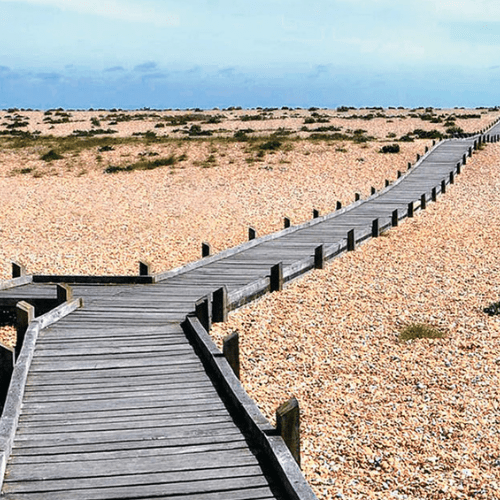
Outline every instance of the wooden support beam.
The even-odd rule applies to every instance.
[[[139,261],[139,275],[142,276],[148,276],[151,274],[150,271],[150,263],[149,263],[145,261]]]
[[[249,241],[255,239],[257,234],[255,228],[251,227],[249,227],[248,230],[248,239]]]
[[[432,188],[431,197],[432,201],[435,202],[437,201],[437,188],[435,187]]]
[[[359,193],[355,193],[355,201],[359,201],[361,198],[361,194]]]
[[[228,296],[227,287],[223,286],[213,292],[212,303],[212,322],[214,323],[227,321],[228,315]]]
[[[372,186],[371,189],[371,195],[377,194],[376,193],[376,188]]]
[[[407,212],[407,217],[409,218],[413,218],[414,216],[414,203],[413,201],[408,203]]]
[[[300,467],[300,411],[298,402],[296,398],[292,398],[276,409],[276,425],[278,433],[283,439],[297,463]]]
[[[354,251],[356,247],[355,232],[354,228],[353,230],[352,228],[347,234],[347,251]]]
[[[468,150],[468,156],[471,157],[472,157],[472,147],[469,147]]]
[[[429,150],[428,146],[426,146],[425,148],[425,152],[426,154]]]
[[[420,154],[417,153],[416,158],[417,156],[417,161],[419,161],[421,157],[420,158]]]
[[[441,182],[441,193],[444,194],[446,193],[446,182],[447,181],[443,180]]]
[[[73,293],[72,289],[69,285],[65,284],[58,284],[56,285],[57,291],[57,301],[59,305],[65,302],[70,302],[73,298]]]
[[[388,187],[390,185],[390,181],[387,179],[385,179],[385,187]]]
[[[30,323],[34,320],[35,316],[35,308],[30,304],[24,301],[19,301],[16,306],[16,334],[15,357],[16,361],[19,356],[23,343],[25,334],[28,328]]]
[[[210,256],[211,252],[211,247],[209,243],[207,242],[202,242],[202,258],[204,258]]]
[[[402,177],[402,173],[399,169],[397,172],[397,178],[401,178]]]
[[[237,378],[240,379],[240,370],[239,347],[239,332],[234,332],[227,336],[223,340],[223,354],[226,359],[231,367]]]
[[[454,171],[451,171],[449,175],[449,182],[450,184],[454,184],[455,178],[455,176]]]
[[[201,324],[207,332],[210,332],[212,323],[212,307],[211,309],[212,302],[210,299],[210,295],[200,298],[195,304],[195,314]]]
[[[396,209],[392,212],[391,221],[392,227],[397,227],[399,222],[399,220],[398,209]]]
[[[466,165],[466,160],[467,162],[466,155],[467,154],[463,154],[462,160],[462,164],[465,165]]]
[[[281,291],[283,288],[283,282],[284,284],[283,275],[283,265],[281,261],[279,263],[271,267],[270,278],[270,292]]]
[[[12,273],[12,278],[18,278],[26,275],[26,271],[25,267],[21,264],[17,262],[13,261],[11,261]]]
[[[315,209],[313,209],[313,218],[316,219],[314,218],[319,218],[320,214],[319,210]]]
[[[408,162],[408,168],[406,169],[410,170],[412,167],[412,163],[410,162]]]
[[[336,210],[340,210],[342,208],[342,204],[341,201],[337,201],[336,204]]]
[[[1,343],[0,344],[0,400],[2,403],[0,406],[1,407],[6,398],[10,383],[15,364],[15,353],[13,348],[8,347]]]
[[[380,234],[379,219],[377,218],[372,221],[372,237],[377,238],[375,237],[379,237]]]
[[[283,222],[284,220],[284,227],[285,229],[290,227],[291,225],[291,219],[288,217],[284,217]]]
[[[456,167],[457,171],[457,174],[460,175],[461,173],[461,166],[460,162],[458,162]]]
[[[325,260],[324,255],[324,245],[320,245],[315,248],[314,261],[314,265],[315,269],[323,269]]]
[[[425,193],[421,195],[420,204],[421,211],[426,209],[427,202],[426,195]]]

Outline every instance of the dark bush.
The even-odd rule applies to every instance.
[[[382,153],[399,153],[400,151],[400,146],[397,144],[392,144],[390,145],[386,145],[381,148],[379,152]]]

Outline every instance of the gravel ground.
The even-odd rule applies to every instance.
[[[231,315],[227,324],[215,326],[213,335],[219,344],[223,335],[236,330],[240,332],[243,384],[270,420],[277,406],[293,395],[301,404],[303,471],[320,499],[403,498],[411,499],[500,498],[500,443],[499,434],[500,316],[487,316],[482,309],[500,298],[498,271],[500,267],[500,184],[498,180],[500,145],[490,145],[470,161],[454,188],[414,219],[330,263],[324,271],[315,271],[289,285],[283,293],[270,295]],[[398,334],[403,326],[414,323],[431,324],[445,333],[445,338],[401,341]]]
[[[310,274],[289,286],[283,293],[271,295],[230,316],[230,321],[213,332],[218,342],[228,332],[238,329],[242,336],[243,383],[271,421],[276,407],[294,394],[299,400],[303,415],[303,470],[320,498],[500,498],[500,462],[498,424],[499,319],[482,314],[483,307],[499,300],[498,259],[500,189],[496,178],[500,145],[491,145],[473,157],[453,188],[425,213],[330,264],[326,270]],[[48,163],[39,159],[46,150],[38,146],[0,149],[0,263],[0,279],[8,279],[10,258],[24,263],[31,273],[136,274],[138,259],[151,260],[155,273],[199,258],[201,241],[210,241],[215,252],[244,241],[250,224],[262,235],[279,229],[286,214],[295,224],[310,218],[314,207],[324,213],[334,209],[336,201],[352,202],[355,191],[367,196],[371,186],[381,187],[431,142],[424,140],[400,144],[402,152],[394,156],[377,153],[389,134],[401,135],[416,128],[444,130],[442,125],[410,117],[407,111],[405,118],[339,119],[345,128],[361,128],[380,140],[363,143],[294,141],[290,146],[260,158],[243,143],[209,141],[125,144],[102,154],[94,147]],[[172,166],[154,170],[103,174],[108,165],[126,165],[152,153],[161,157],[185,154],[187,159]],[[444,339],[398,342],[397,333],[403,324],[419,321],[436,325],[447,334]],[[304,117],[237,123],[238,113],[230,111],[231,121],[216,125],[227,129],[268,126],[303,127]],[[456,121],[465,130],[476,130],[500,115],[491,112],[478,119]],[[119,123],[122,136],[152,128],[141,121]],[[43,132],[64,136],[65,123]],[[73,127],[85,130],[94,112]],[[40,123],[30,122],[32,130],[42,129]],[[39,122],[44,114],[31,112]]]

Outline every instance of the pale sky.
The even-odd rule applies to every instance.
[[[290,106],[437,106],[492,106],[500,104],[500,2],[487,0],[75,0],[0,0],[0,107],[63,108],[154,108]]]

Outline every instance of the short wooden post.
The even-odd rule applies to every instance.
[[[428,146],[426,146],[425,148],[425,152],[426,154],[429,150]]]
[[[451,171],[449,175],[449,182],[450,184],[454,184],[454,175],[455,177],[454,171]]]
[[[17,336],[15,348],[15,357],[16,361],[19,356],[23,343],[25,334],[28,328],[30,323],[34,320],[35,316],[35,308],[30,304],[24,301],[19,301],[16,306],[16,336]]]
[[[396,209],[392,212],[391,221],[392,227],[397,227],[399,222],[399,220],[398,209]]]
[[[234,332],[223,339],[223,354],[226,359],[231,367],[237,378],[240,379],[240,371],[239,348],[239,332]]]
[[[296,398],[292,398],[276,409],[276,425],[278,434],[282,437],[285,443],[298,464],[300,467],[300,411],[298,402]]]
[[[377,218],[372,221],[372,237],[377,238],[375,237],[379,237],[380,234],[379,219]]]
[[[468,150],[468,156],[471,157],[472,157],[472,147],[469,147]]]
[[[319,218],[320,215],[319,210],[315,209],[313,209],[313,218],[316,219],[314,218]]]
[[[16,278],[27,275],[26,274],[26,270],[24,266],[17,262],[13,261],[11,261],[12,271],[12,278]]]
[[[390,181],[387,179],[385,179],[385,187],[388,187],[390,185]]]
[[[409,171],[412,167],[412,163],[410,162],[408,162],[408,169]]]
[[[202,242],[202,258],[204,258],[210,256],[211,252],[211,247],[209,243],[207,242]]]
[[[433,140],[432,143],[433,146],[437,145],[436,144],[436,140]]]
[[[437,200],[437,188],[435,187],[433,188],[432,189],[431,197],[433,202],[436,202]]]
[[[397,172],[397,178],[401,178],[402,174],[402,173],[399,169]]]
[[[342,203],[339,201],[337,201],[336,204],[336,210],[340,210],[342,207]]]
[[[359,201],[361,198],[361,194],[359,193],[355,193],[355,201]]]
[[[228,315],[228,308],[227,287],[223,286],[213,292],[212,305],[212,322],[214,323],[227,321]]]
[[[425,211],[427,202],[426,195],[425,193],[421,195],[420,204],[420,209]]]
[[[461,165],[459,161],[457,164],[457,175],[460,175],[461,173]]]
[[[441,193],[444,194],[446,193],[446,182],[447,181],[443,180],[441,182]]]
[[[314,261],[314,265],[315,269],[323,269],[324,267],[324,260],[325,262],[324,255],[324,245],[320,245],[315,248]]]
[[[208,295],[201,298],[195,303],[195,314],[205,330],[209,332],[211,328],[212,320],[211,301]]]
[[[408,203],[407,212],[407,217],[409,218],[413,218],[414,216],[414,202],[410,202]]]
[[[420,159],[420,154],[417,153],[416,157],[417,155],[417,163]]]
[[[270,280],[270,292],[281,291],[283,288],[283,265],[281,261],[279,263],[271,267]]]
[[[146,276],[150,275],[150,264],[147,262],[143,261],[139,261],[139,275],[142,276]]]
[[[466,159],[466,154],[463,154],[462,160],[462,164],[465,165],[467,160]]]
[[[0,401],[4,402],[8,391],[11,379],[15,364],[15,356],[14,349],[8,347],[0,343]]]
[[[248,230],[248,239],[249,241],[255,239],[256,237],[256,232],[255,228],[251,227],[249,227]]]
[[[377,194],[376,193],[376,188],[372,186],[371,189],[371,195]]]
[[[291,225],[291,219],[287,217],[284,217],[283,222],[284,220],[284,227],[285,229],[290,227]]]
[[[57,284],[57,300],[58,304],[62,304],[63,303],[72,300],[73,296],[72,289],[69,285],[65,284]]]
[[[347,234],[347,251],[354,251],[356,247],[355,234],[355,233],[354,229],[351,229]]]
[[[477,150],[478,148],[478,141],[476,140],[474,140],[473,146],[474,150]]]

